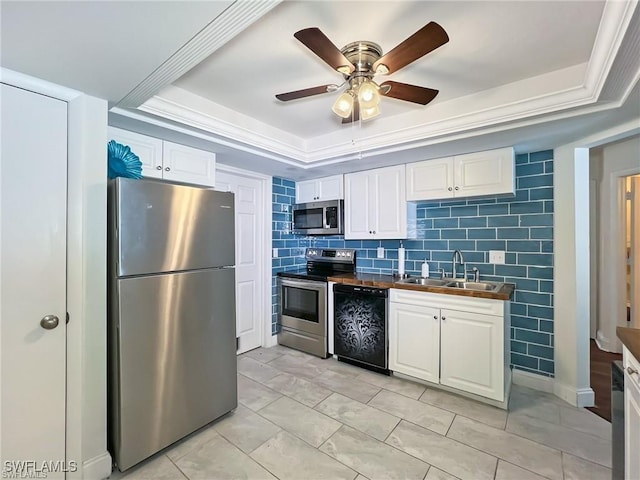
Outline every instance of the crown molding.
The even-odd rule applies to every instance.
[[[216,18],[123,98],[116,106],[123,108],[134,108],[139,106],[159,91],[179,78],[197,65],[236,35],[256,21],[279,4],[282,0],[264,0],[258,1],[236,0]]]
[[[587,90],[592,91],[595,98],[599,96],[611,74],[616,75],[616,71],[612,71],[612,67],[620,50],[625,35],[629,30],[637,4],[637,0],[629,1],[613,1],[609,0],[605,4],[602,16],[588,65],[584,83]],[[637,57],[637,49],[634,56]]]

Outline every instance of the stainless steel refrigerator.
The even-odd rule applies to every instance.
[[[109,182],[109,310],[108,314],[109,416],[109,445],[119,471],[125,470],[231,410],[237,407],[237,377],[235,324],[234,217],[234,195],[230,193],[154,180],[118,178]]]

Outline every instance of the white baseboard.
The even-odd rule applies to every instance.
[[[112,459],[109,453],[105,451],[104,453],[82,463],[82,478],[88,480],[102,480],[107,478],[111,475],[112,467]]]
[[[558,397],[570,404],[577,407],[590,407],[595,405],[595,394],[591,388],[578,389],[562,384],[555,380],[554,385],[554,389],[553,393]]]
[[[553,378],[535,374],[514,368],[512,371],[512,382],[515,384],[541,391],[549,393],[554,393],[554,380]]]
[[[559,383],[556,379],[535,374],[517,369],[513,369],[513,383],[518,385],[553,394],[571,405],[579,407],[588,407],[595,405],[595,394],[591,388],[578,389]]]
[[[263,347],[271,347],[277,345],[277,335],[270,335],[265,338],[265,339]]]

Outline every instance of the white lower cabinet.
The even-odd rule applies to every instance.
[[[509,360],[508,337],[509,327],[508,302],[496,300],[395,289],[391,289],[390,297],[389,332],[389,367],[392,371],[504,403],[509,378]]]
[[[624,394],[625,436],[625,479],[640,479],[640,361],[631,355],[626,346],[623,353],[624,357],[623,362],[625,368],[624,379]]]
[[[436,383],[439,381],[440,353],[439,349],[440,337],[440,313],[439,309],[416,305],[391,302],[390,307],[389,330],[389,369]]]

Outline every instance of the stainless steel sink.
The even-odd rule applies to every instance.
[[[485,282],[473,282],[457,281],[453,281],[446,284],[447,287],[463,289],[485,291],[498,291],[502,287],[503,283]]]
[[[450,281],[448,280],[434,279],[418,277],[410,277],[399,281],[396,283],[410,284],[428,286],[446,286]]]

